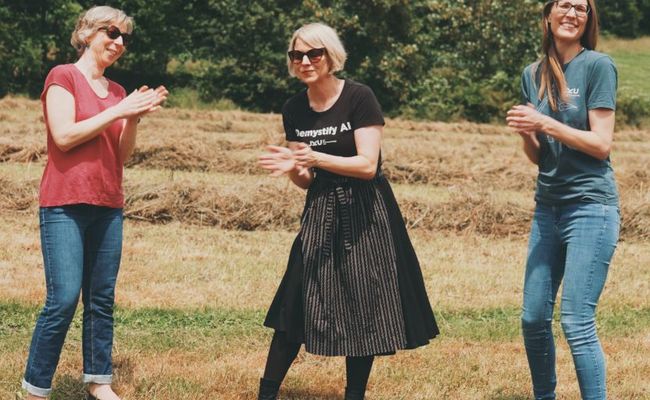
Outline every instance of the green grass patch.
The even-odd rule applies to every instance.
[[[638,127],[647,126],[650,122],[650,81],[647,72],[647,65],[650,65],[650,36],[634,39],[605,38],[599,49],[608,54],[613,58],[617,66],[619,82],[617,117],[617,124]]]
[[[172,349],[194,350],[209,347],[213,350],[223,350],[238,343],[262,340],[267,341],[271,331],[262,325],[265,310],[234,310],[212,309],[181,310],[145,309],[134,310],[118,308],[115,313],[116,337],[123,347],[149,351],[166,351]],[[475,341],[512,341],[520,336],[519,307],[447,312],[443,310],[435,313],[443,338],[461,339]],[[0,305],[0,336],[1,342],[0,349],[8,351],[23,345],[31,333],[39,311],[37,307],[3,302]],[[600,312],[598,318],[599,332],[604,336],[632,336],[645,331],[650,324],[650,308],[621,308],[616,310],[610,309]],[[81,314],[79,310],[73,321],[69,338],[79,339],[81,327]],[[556,336],[562,330],[557,326],[560,312],[556,312]]]
[[[602,51],[608,54],[614,59],[618,69],[619,75],[619,90],[621,95],[628,95],[639,96],[650,100],[650,79],[648,79],[647,66],[650,65],[650,37],[644,37],[636,39],[605,38],[600,47]]]

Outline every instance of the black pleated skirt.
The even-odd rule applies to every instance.
[[[292,246],[286,271],[265,320],[264,325],[286,333],[289,341],[304,344],[308,352],[328,356],[363,356],[395,353],[398,349],[412,349],[426,344],[439,333],[426,292],[419,264],[393,193],[387,180],[380,173],[371,181],[318,173],[308,192],[301,222],[301,229]]]

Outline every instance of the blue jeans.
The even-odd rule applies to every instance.
[[[560,282],[564,279],[561,301],[561,325],[571,350],[583,400],[606,399],[605,379],[606,375],[604,355],[596,332],[595,317],[596,307],[606,279],[610,262],[618,240],[620,219],[618,207],[594,203],[581,203],[561,206],[552,206],[537,204],[531,230],[525,276],[522,321],[523,335],[533,382],[535,400],[556,399],[555,347],[551,327],[554,305]]]
[[[37,321],[33,335],[23,383],[23,387],[34,395],[46,397],[50,394],[52,379],[57,366],[66,334],[75,312],[81,291],[84,306],[82,339],[84,383],[112,383],[113,310],[115,285],[121,257],[123,217],[122,209],[80,204],[67,206],[40,208],[41,241],[47,290],[45,305]]]

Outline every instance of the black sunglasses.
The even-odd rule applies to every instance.
[[[306,52],[302,52],[297,50],[292,50],[288,52],[289,59],[295,64],[299,64],[303,62],[304,56],[307,56],[309,60],[312,64],[320,62],[325,52],[325,48],[315,48]]]
[[[121,36],[124,47],[128,46],[132,39],[132,35],[127,33],[122,33],[118,27],[111,25],[111,26],[98,28],[98,30],[105,31],[107,35],[110,39],[115,40]]]

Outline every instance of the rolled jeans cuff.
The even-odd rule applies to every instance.
[[[86,384],[90,383],[101,384],[111,384],[112,382],[112,375],[97,375],[83,374],[83,383]]]
[[[29,394],[41,397],[47,397],[51,394],[52,390],[51,388],[43,389],[45,388],[40,388],[30,384],[24,379],[23,378],[22,384],[22,388],[26,390]]]

